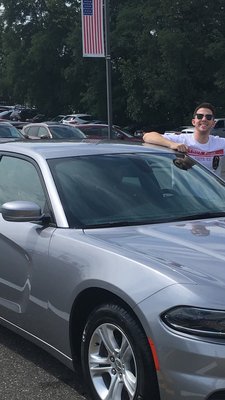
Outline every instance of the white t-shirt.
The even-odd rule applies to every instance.
[[[202,144],[195,140],[194,134],[182,134],[178,135],[170,134],[163,135],[168,139],[174,142],[179,143],[186,144],[188,147],[188,155],[195,159],[213,172],[219,176],[221,176],[221,161],[225,154],[225,138],[220,138],[222,137],[210,135],[207,144]]]

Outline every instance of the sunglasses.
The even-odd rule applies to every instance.
[[[196,116],[198,120],[204,119],[202,118],[204,117],[209,121],[213,119],[215,117],[211,114],[204,114],[198,113],[194,116]]]

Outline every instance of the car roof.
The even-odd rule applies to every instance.
[[[83,113],[81,114],[66,114],[65,117],[71,116],[76,117],[89,116],[93,116],[91,114],[87,114]]]
[[[92,123],[84,123],[86,124],[80,123],[76,124],[76,126],[80,127],[79,126],[87,128],[98,127],[108,127],[108,125],[106,124],[96,123],[90,122]],[[112,127],[114,127],[113,125]]]
[[[46,121],[48,122],[40,122],[39,124],[39,122],[27,124],[26,127],[37,126],[58,126],[62,127],[62,125],[64,129],[65,126],[68,127],[72,127],[72,125],[65,125],[61,124],[63,123],[51,121]]]
[[[172,150],[160,146],[145,144],[141,142],[132,142],[122,144],[116,141],[100,140],[88,140],[88,139],[68,141],[60,141],[48,140],[33,141],[20,141],[0,144],[0,152],[11,152],[21,154],[32,157],[36,159],[42,158],[46,159],[79,156],[84,155],[107,154],[125,153],[152,152],[164,153],[173,152]]]

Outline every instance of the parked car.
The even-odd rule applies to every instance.
[[[181,131],[181,133],[194,133],[194,126],[193,126],[186,128]]]
[[[62,123],[67,124],[83,124],[91,122],[97,119],[93,117],[93,116],[89,114],[84,114],[85,113],[81,114],[71,114],[64,116],[64,117],[61,121]]]
[[[0,120],[2,119],[6,120],[15,121],[19,121],[24,122],[28,121],[32,122],[39,121],[39,122],[43,121],[46,117],[42,114],[38,113],[39,112],[35,109],[27,108],[14,108],[0,112]]]
[[[0,105],[0,112],[1,112],[13,109],[14,107],[13,106],[9,106],[1,104]]]
[[[10,118],[11,114],[15,111],[12,109],[8,109],[10,110],[5,110],[1,112],[0,113],[0,121],[3,120],[10,120]]]
[[[180,127],[173,129],[175,130],[169,131],[165,131],[164,134],[167,134],[172,135],[170,134],[179,135],[182,133],[193,133],[194,129],[194,127],[192,126],[180,126]]]
[[[5,139],[9,140],[19,140],[24,139],[24,137],[17,128],[13,126],[9,123],[0,121],[0,142],[5,141]]]
[[[225,137],[225,118],[216,118],[215,121],[215,125],[213,129],[211,130],[211,134],[216,136]]]
[[[47,122],[49,123],[33,123],[25,125],[22,129],[22,133],[26,138],[33,139],[82,139],[86,138],[82,131],[75,127],[61,124],[62,123]]]
[[[0,320],[1,324],[29,339],[48,351],[72,369],[81,363],[91,400],[110,400],[186,400],[203,399],[212,400],[225,398],[224,360],[225,356],[225,305],[224,301],[225,281],[224,267],[225,257],[225,182],[186,155],[161,147],[147,145],[94,142],[64,143],[31,141],[0,144]]]
[[[92,124],[88,123],[90,124],[76,124],[76,127],[80,129],[89,139],[105,139],[109,138],[108,128],[108,124]],[[116,126],[112,126],[112,132],[111,139],[117,140],[136,141],[141,141],[142,143],[142,137],[135,137]]]
[[[63,118],[67,115],[61,114],[58,115],[54,117],[53,117],[48,121],[47,122],[51,121],[52,122],[62,122]]]
[[[18,108],[17,110],[16,108],[10,116],[10,119],[16,121],[20,121],[24,122],[28,121],[33,122],[37,121],[38,122],[42,122],[45,117],[44,114],[40,114],[37,109],[33,108]]]

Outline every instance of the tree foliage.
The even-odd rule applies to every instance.
[[[225,57],[225,1],[219,0],[215,3],[210,0],[148,0],[110,0],[110,43],[111,49],[113,122],[123,125],[132,124],[148,128],[165,127],[190,123],[191,113],[196,104],[202,101],[211,101],[217,108],[218,117],[224,115],[225,93],[225,69],[222,62]],[[73,111],[90,112],[103,119],[107,119],[106,92],[106,76],[104,59],[82,58],[81,16],[79,0],[2,0],[0,3],[3,7],[0,19],[0,98],[12,103],[35,105],[48,115]]]

